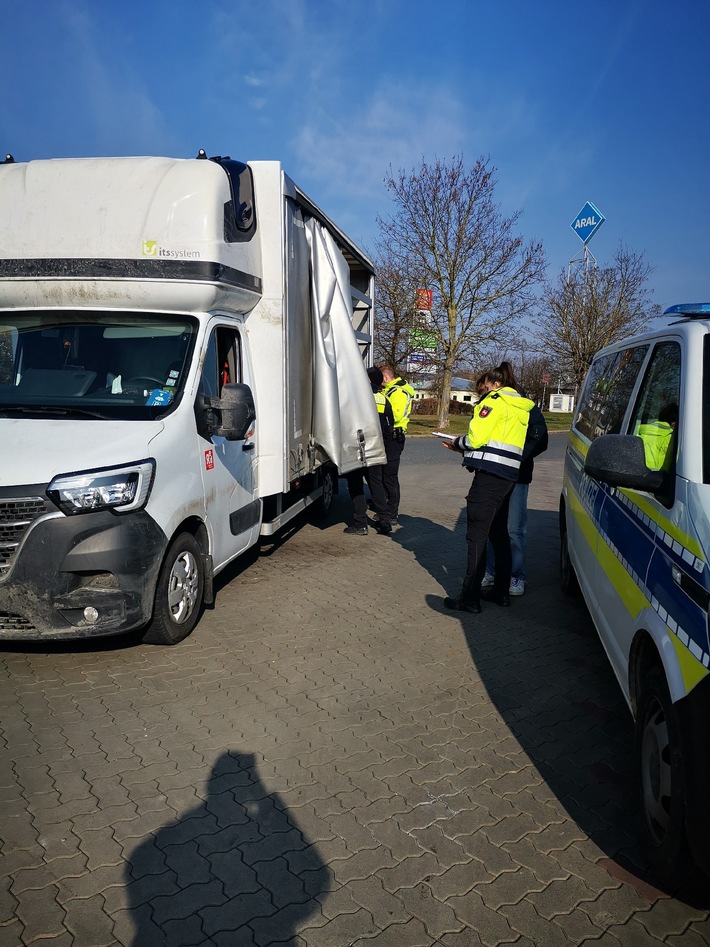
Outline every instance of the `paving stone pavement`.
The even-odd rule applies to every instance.
[[[341,529],[350,509],[343,491],[327,524],[302,526],[232,570],[193,636],[173,649],[143,646],[131,638],[56,646],[2,646],[0,809],[3,884],[0,888],[0,945],[190,945],[328,947],[493,947],[501,944],[699,947],[710,942],[710,916],[705,908],[654,888],[635,843],[630,775],[631,721],[582,603],[562,598],[557,585],[557,512],[563,435],[553,435],[551,450],[538,461],[530,495],[529,590],[507,610],[488,606],[480,616],[446,614],[441,597],[459,587],[465,553],[463,502],[469,479],[451,455],[411,437],[404,455],[402,525],[392,536],[345,537]]]

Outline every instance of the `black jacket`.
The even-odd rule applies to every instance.
[[[531,409],[526,437],[524,445],[521,465],[517,483],[531,484],[533,474],[534,458],[546,450],[548,446],[548,432],[545,420],[539,408],[536,405]]]

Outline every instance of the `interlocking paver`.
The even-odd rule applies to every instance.
[[[106,913],[104,900],[99,894],[90,898],[68,900],[63,906],[66,913],[65,923],[67,928],[74,937],[74,943],[83,947],[110,947],[116,943],[115,936],[113,930],[114,926],[113,921]]]
[[[489,947],[496,945],[514,943],[519,939],[520,934],[511,927],[507,919],[501,914],[488,908],[478,893],[473,890],[463,895],[451,897],[446,902],[453,910],[456,916],[469,926],[477,930],[483,944]]]
[[[536,944],[543,944],[547,947],[575,947],[576,942],[569,939],[563,929],[555,923],[551,923],[537,912],[529,899],[522,899],[514,904],[505,904],[500,907],[500,914],[505,917],[513,930],[525,934]]]
[[[306,926],[299,933],[310,947],[333,947],[339,945],[352,944],[360,938],[370,938],[380,933],[369,912],[359,907],[355,913],[346,915],[342,914],[336,916],[321,927],[315,928]]]
[[[708,912],[656,891],[649,882],[633,831],[630,718],[584,607],[557,592],[557,514],[560,462],[549,453],[538,459],[529,502],[530,580],[525,596],[503,611],[487,606],[480,617],[443,614],[441,595],[458,587],[465,558],[463,503],[467,477],[445,457],[420,463],[428,444],[411,439],[404,456],[402,525],[389,539],[373,535],[358,545],[344,541],[338,516],[347,515],[347,498],[337,499],[335,518],[323,529],[305,525],[233,571],[235,582],[218,581],[218,599],[193,636],[175,648],[152,648],[127,641],[0,650],[7,686],[0,690],[0,744],[13,766],[0,775],[0,833],[6,881],[0,901],[0,942],[19,946],[50,939],[55,946],[199,944],[229,947],[380,945],[384,947],[578,946],[615,947],[657,941],[678,947],[710,942]]]
[[[17,916],[23,926],[22,938],[26,944],[41,938],[54,938],[60,936],[65,930],[65,912],[57,901],[58,889],[56,885],[49,884],[40,889],[34,890],[26,890],[18,896]]]
[[[421,922],[415,918],[410,918],[408,921],[391,925],[374,936],[361,939],[353,942],[352,947],[429,947],[432,943],[431,937]]]
[[[72,856],[54,859],[45,865],[29,868],[21,869],[14,874],[11,886],[12,893],[18,898],[24,891],[40,890],[60,882],[65,879],[80,877],[86,873],[87,859],[81,852]]]
[[[425,851],[422,855],[415,857],[407,857],[392,868],[382,868],[376,872],[385,888],[392,893],[396,893],[402,888],[412,887],[425,881],[429,881],[433,877],[443,873],[444,869],[439,863],[434,855]]]
[[[380,869],[394,867],[397,863],[397,859],[386,847],[382,846],[372,849],[363,849],[345,860],[338,861],[332,865],[337,880],[343,883],[347,883],[355,879],[363,879],[373,877]]]
[[[429,885],[425,883],[420,883],[414,887],[400,889],[397,894],[411,914],[420,919],[430,936],[437,939],[446,933],[461,930],[465,925],[456,915],[450,903],[437,899]]]
[[[545,883],[536,878],[532,871],[524,867],[519,867],[512,871],[505,871],[493,878],[486,878],[475,884],[475,890],[481,897],[486,905],[494,910],[499,910],[505,905],[518,904],[525,896],[535,892],[539,892],[545,890]]]
[[[444,947],[480,947],[483,943],[478,932],[466,925],[461,931],[444,934],[440,940],[440,944]],[[520,940],[515,942],[519,947],[523,947]]]
[[[616,935],[624,945],[624,947],[658,947],[665,942],[651,935],[635,916],[626,923],[622,925],[612,925],[607,932],[612,935]]]

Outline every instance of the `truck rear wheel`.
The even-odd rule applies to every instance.
[[[685,790],[678,721],[662,669],[655,664],[647,670],[642,681],[635,731],[635,760],[641,839],[652,869],[666,883],[677,883],[690,864],[690,858],[685,830]]]
[[[330,513],[337,491],[337,475],[334,467],[329,466],[323,469],[322,478],[322,494],[309,508],[313,518],[318,519],[323,519]]]
[[[204,587],[204,574],[202,556],[198,543],[190,533],[182,533],[176,537],[169,548],[162,565],[156,589],[153,616],[143,635],[143,642],[152,644],[173,645],[185,639],[193,631],[201,612]]]

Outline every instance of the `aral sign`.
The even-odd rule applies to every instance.
[[[589,241],[606,219],[602,213],[591,202],[587,202],[580,211],[575,219],[571,224],[571,227],[585,244]]]

